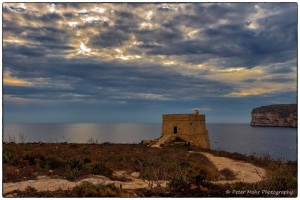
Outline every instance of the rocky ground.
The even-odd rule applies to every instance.
[[[158,196],[165,197],[213,196],[217,197],[227,196],[246,196],[226,193],[229,189],[234,190],[238,188],[246,190],[252,189],[263,190],[291,190],[296,196],[297,175],[297,168],[296,163],[270,160],[267,156],[259,158],[233,153],[214,151],[209,151],[183,145],[173,145],[160,148],[150,148],[145,145],[133,144],[41,144],[18,144],[11,143],[3,145],[3,166],[4,170],[3,179],[3,196],[8,197],[69,197],[92,196],[144,197]],[[262,196],[272,196],[272,194],[261,195]],[[248,194],[247,196],[258,196]]]

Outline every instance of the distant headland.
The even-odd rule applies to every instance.
[[[258,107],[253,109],[251,113],[252,118],[250,126],[265,126],[286,127],[297,127],[297,104],[275,104],[273,105],[264,106]]]

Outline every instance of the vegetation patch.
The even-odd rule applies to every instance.
[[[222,174],[225,178],[225,180],[234,180],[235,179],[235,175],[233,171],[227,168],[223,168],[225,169],[220,170],[221,176]]]
[[[3,143],[3,182],[17,182],[31,179],[35,179],[39,176],[50,176],[64,178],[72,181],[76,181],[91,175],[103,175],[113,180],[128,181],[126,178],[112,176],[114,171],[124,170],[130,173],[135,172],[139,172],[139,178],[144,179],[149,181],[149,188],[132,191],[128,191],[112,186],[107,186],[93,185],[89,183],[85,183],[76,187],[72,190],[65,191],[45,192],[38,192],[30,188],[24,192],[16,191],[18,197],[82,197],[86,196],[109,197],[186,197],[228,197],[237,196],[242,197],[255,196],[267,196],[265,197],[277,196],[273,194],[240,194],[226,193],[227,190],[269,190],[280,191],[287,190],[292,192],[292,196],[297,196],[297,162],[290,162],[278,160],[272,160],[267,156],[263,156],[259,157],[221,151],[204,150],[196,147],[180,145],[165,146],[164,148],[152,148],[139,144],[98,144],[94,143],[90,144],[46,143],[27,143],[23,144],[9,143]],[[229,169],[225,169],[218,171],[214,165],[203,155],[198,153],[188,153],[192,151],[197,152],[205,151],[218,156],[226,157],[251,163],[267,170],[267,178],[260,182],[256,183],[239,183],[223,185],[217,185],[210,182],[222,179],[231,180],[235,179],[234,173]],[[160,180],[165,180],[169,182],[168,188],[151,187],[154,183],[158,185]]]

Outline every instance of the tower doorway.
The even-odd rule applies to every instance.
[[[173,130],[173,133],[176,134],[177,134],[177,127],[175,126]]]

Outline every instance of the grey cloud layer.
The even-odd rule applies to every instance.
[[[97,60],[97,57],[82,58],[66,58],[69,52],[76,50],[73,44],[75,38],[85,37],[87,46],[100,51],[106,48],[119,48],[134,40],[140,42],[126,52],[140,54],[144,56],[164,56],[174,58],[183,63],[199,65],[203,63],[216,65],[221,69],[240,67],[252,68],[256,66],[265,66],[267,71],[285,73],[289,73],[296,66],[297,38],[297,3],[251,3],[215,4],[211,3],[177,4],[153,4],[119,3],[115,4],[69,3],[58,4],[34,3],[25,3],[26,9],[13,4],[3,4],[3,34],[4,40],[13,37],[27,41],[22,44],[5,42],[3,47],[4,71],[9,71],[12,76],[25,79],[37,83],[30,86],[4,86],[4,94],[27,98],[50,99],[67,99],[72,97],[64,94],[76,94],[79,99],[95,99],[122,100],[127,99],[136,94],[145,94],[145,98],[161,100],[169,100],[191,98],[197,99],[201,96],[224,96],[237,87],[231,84],[207,79],[203,76],[190,75],[180,72],[181,65],[169,69],[160,64],[154,64],[137,61],[125,63],[117,60],[113,61]],[[95,17],[107,17],[108,20],[97,20],[79,24],[75,27],[70,27],[66,22],[82,21],[81,17]],[[290,82],[291,78],[277,77],[268,81]],[[107,8],[105,12],[99,14],[96,10],[90,11],[96,6]],[[70,88],[51,86],[54,81],[63,85],[70,83]],[[141,23],[151,23],[155,28],[141,28]],[[51,6],[62,12],[55,13],[48,12]],[[39,82],[38,78],[49,81],[47,85]],[[271,66],[277,63],[287,63],[276,68]],[[260,28],[254,29],[248,28],[255,23]],[[60,21],[64,21],[63,29],[57,25]],[[153,11],[152,17],[147,18],[148,11]],[[188,33],[195,30],[194,35],[189,36]],[[249,19],[253,15],[257,15],[256,19]],[[75,35],[78,31],[82,36]]]

